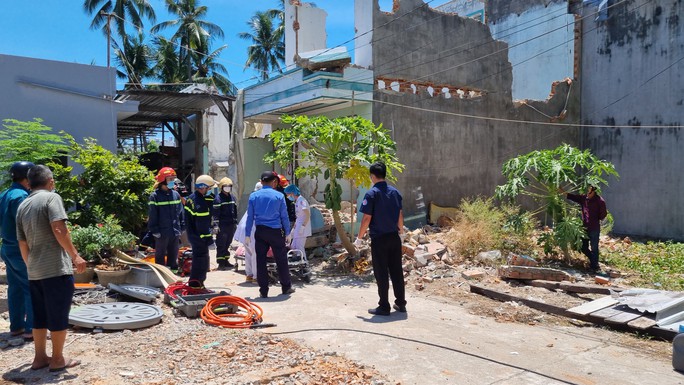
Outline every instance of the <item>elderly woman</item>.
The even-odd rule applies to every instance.
[[[312,234],[312,231],[310,219],[311,218],[309,204],[307,200],[302,196],[298,187],[292,184],[284,188],[284,192],[289,200],[295,202],[296,219],[294,227],[292,231],[292,242],[290,248],[293,249],[300,250],[304,256],[306,256],[305,249],[306,238]]]

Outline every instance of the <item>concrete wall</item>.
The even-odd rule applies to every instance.
[[[323,10],[310,3],[303,3],[299,6],[294,5],[288,0],[284,2],[285,8],[285,63],[288,70],[294,68],[294,58],[297,53],[326,49],[327,35],[325,30],[327,13]],[[298,24],[299,29],[296,31],[293,27]]]
[[[588,18],[583,23],[582,92],[582,122],[606,126],[585,128],[585,145],[600,157],[614,163],[620,175],[619,181],[613,181],[603,194],[609,210],[615,218],[614,232],[665,238],[684,239],[684,180],[681,175],[684,165],[682,128],[666,127],[684,125],[684,65],[682,61],[684,54],[684,1],[656,0],[649,2],[629,0],[608,10],[608,18],[605,22],[595,21],[593,16]],[[596,11],[596,7],[586,6],[583,11],[586,16]],[[642,126],[634,128],[616,128],[623,125]],[[661,126],[658,128],[648,128],[644,126]]]
[[[57,132],[62,130],[72,135],[77,141],[82,142],[83,138],[90,137],[97,139],[98,144],[111,151],[116,151],[116,121],[118,104],[111,102],[116,93],[115,84],[115,69],[96,66],[4,55],[0,55],[0,119],[14,119],[25,121],[41,118],[46,126],[50,126]]]
[[[500,172],[502,163],[511,158],[537,149],[554,148],[564,142],[577,146],[579,138],[578,129],[534,124],[530,122],[548,122],[548,118],[526,106],[516,107],[510,94],[513,77],[508,59],[507,43],[493,40],[487,26],[474,20],[435,11],[426,7],[407,13],[423,3],[419,0],[402,0],[396,14],[374,12],[374,49],[373,60],[376,79],[412,79],[396,84],[400,92],[385,89],[374,92],[373,121],[392,129],[398,146],[398,157],[406,166],[406,171],[399,175],[398,186],[404,196],[405,214],[415,224],[424,220],[424,204],[433,203],[446,206],[457,206],[462,198],[478,195],[493,196],[495,187],[505,181]],[[568,83],[561,83],[556,88],[555,96],[547,103],[539,102],[533,106],[549,116],[558,115],[564,108]],[[571,95],[567,121],[577,119],[574,103],[576,96]],[[454,42],[478,42],[469,49],[454,49]],[[512,121],[487,120],[480,117],[487,117]],[[434,88],[433,97],[429,94],[431,84]],[[448,94],[441,92],[444,88],[450,89]]]
[[[487,23],[494,38],[509,44],[508,59],[512,66],[513,79],[512,94],[514,100],[523,99],[545,100],[549,95],[551,82],[573,77],[574,69],[574,37],[575,15],[567,13],[569,0],[534,0],[498,1],[490,0],[487,4]]]

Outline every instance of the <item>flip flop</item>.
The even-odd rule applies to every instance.
[[[67,369],[68,368],[72,368],[80,364],[81,362],[80,360],[72,359],[67,359],[65,365],[61,367],[57,368],[51,368],[50,367],[49,372],[59,372]]]
[[[24,329],[20,329],[22,330],[18,330],[16,331],[10,332],[10,336],[14,337],[24,334]]]

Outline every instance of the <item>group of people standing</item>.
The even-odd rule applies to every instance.
[[[154,191],[149,198],[148,231],[155,240],[155,263],[165,265],[174,271],[179,268],[177,258],[181,236],[185,233],[192,248],[192,264],[188,286],[203,288],[209,266],[209,248],[214,242],[213,236],[215,232],[218,269],[225,270],[233,267],[229,259],[231,242],[235,239],[245,245],[245,264],[246,282],[260,282],[260,293],[265,297],[268,290],[268,276],[266,270],[266,253],[262,261],[258,257],[261,243],[256,240],[258,226],[282,229],[283,239],[293,231],[290,248],[299,250],[305,255],[305,238],[311,235],[310,211],[308,203],[296,186],[290,185],[285,177],[269,170],[263,174],[252,195],[257,196],[256,191],[273,189],[273,193],[259,193],[268,195],[255,204],[250,196],[250,205],[242,220],[237,222],[237,203],[232,193],[233,181],[225,177],[218,182],[208,175],[200,175],[195,182],[195,191],[185,198],[179,193],[176,173],[170,166],[160,169],[155,179]],[[283,246],[284,258],[278,245],[270,238],[269,248],[273,250],[278,267],[285,261],[285,267],[279,269],[284,292],[292,292],[288,269],[285,242]],[[219,192],[214,197],[213,188],[218,186]],[[279,212],[281,202],[284,212]],[[263,235],[266,231],[262,229],[259,233]],[[282,213],[284,221],[279,220]],[[275,203],[274,198],[280,199]]]

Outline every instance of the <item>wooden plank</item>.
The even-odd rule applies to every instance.
[[[470,291],[479,294],[504,302],[512,301],[521,303],[531,308],[548,313],[591,322],[600,321],[600,319],[585,315],[579,315],[570,313],[564,308],[536,301],[518,297],[503,293],[480,286],[474,284],[470,284]]]
[[[606,296],[598,299],[567,310],[568,312],[579,315],[586,315],[607,307],[612,306],[619,302],[610,296]]]
[[[619,292],[625,289],[622,288],[614,287],[609,287],[598,285],[577,284],[566,281],[560,281],[560,282],[544,280],[530,280],[525,283],[534,287],[542,287],[551,290],[562,290],[568,292],[581,293],[604,294],[608,295],[612,292]]]
[[[556,306],[542,303],[535,301],[517,297],[473,284],[470,284],[470,291],[494,299],[504,302],[513,301],[522,303],[529,307],[549,313],[566,317],[595,323],[601,325],[608,325],[615,329],[620,330],[634,332],[638,330],[650,335],[671,341],[678,333],[668,329],[661,328],[657,326],[652,326],[645,329],[637,329],[630,327],[625,323],[620,324],[610,323],[606,323],[603,318],[596,317],[592,314],[579,314],[571,313],[567,310]]]
[[[623,310],[619,313],[611,317],[605,319],[605,323],[616,324],[626,324],[631,321],[641,317],[641,313],[637,311],[632,309],[626,308],[626,310]]]
[[[622,312],[622,310],[620,310],[615,307],[608,307],[591,313],[591,315],[599,318],[604,319],[609,318],[618,314]]]
[[[644,330],[654,326],[656,325],[656,321],[653,319],[646,316],[642,316],[640,317],[628,322],[627,325],[636,329]]]

